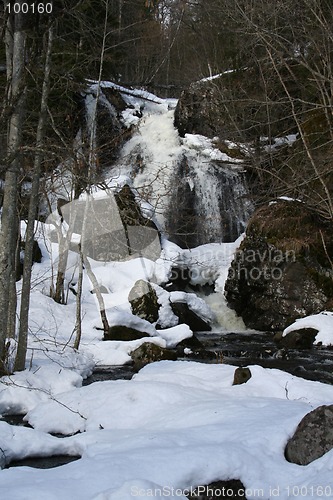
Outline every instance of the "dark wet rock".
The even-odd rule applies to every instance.
[[[185,136],[186,133],[199,134],[209,137],[213,137],[219,134],[220,130],[225,126],[225,121],[222,117],[220,104],[221,98],[218,87],[206,82],[197,82],[190,85],[190,87],[182,92],[175,111],[175,125],[181,136]]]
[[[82,457],[78,455],[52,455],[54,456],[38,457],[27,457],[23,459],[14,460],[9,463],[6,468],[16,467],[20,467],[22,466],[42,469],[46,469],[58,467],[80,459]]]
[[[188,325],[190,329],[194,332],[205,331],[211,331],[211,327],[208,322],[203,319],[197,314],[192,310],[191,310],[186,302],[171,302],[171,308],[175,315],[179,317],[180,323],[184,323]]]
[[[204,345],[194,334],[193,336],[182,340],[177,346],[177,348],[183,348],[200,349],[204,349]]]
[[[287,444],[285,451],[286,458],[289,462],[301,465],[307,465],[322,456],[333,448],[333,405],[323,405],[308,413],[300,422],[293,436]]]
[[[246,383],[252,376],[250,369],[246,367],[237,367],[234,373],[233,385],[240,385]]]
[[[189,358],[193,360],[200,360],[206,362],[211,362],[215,361],[218,362],[217,353],[206,349],[203,342],[201,342],[194,334],[192,337],[184,339],[176,345],[176,351],[179,357]]]
[[[41,263],[42,261],[42,253],[38,243],[36,240],[34,240],[33,245],[33,253],[32,258],[33,256],[33,262],[37,263]]]
[[[108,333],[105,332],[103,340],[107,341],[111,340],[124,341],[130,341],[135,340],[146,337],[149,337],[149,334],[124,325],[115,325],[110,327]]]
[[[302,329],[295,330],[282,337],[279,343],[282,346],[288,349],[310,349],[313,345],[316,336],[318,332],[318,330],[311,328],[300,328]]]
[[[171,269],[169,280],[165,287],[168,292],[175,291],[186,291],[190,285],[191,278],[190,274],[190,270],[188,268],[184,268],[173,266]]]
[[[20,280],[23,274],[24,251],[25,249],[25,241],[23,241],[19,237],[20,241],[19,247],[22,251],[22,252],[19,259],[17,259],[16,272],[16,281]],[[38,243],[35,239],[33,242],[32,261],[32,263],[41,263],[42,261],[42,253]]]
[[[1,416],[0,421],[3,421],[11,425],[16,426],[20,426],[27,427],[31,428],[31,426],[28,422],[24,420],[24,418],[26,414],[5,414]]]
[[[126,380],[130,380],[133,376],[134,372],[132,363],[130,364],[110,366],[99,366],[95,368],[93,372],[90,376],[83,380],[82,385],[86,386],[96,382],[112,380],[120,380],[118,379]]]
[[[244,230],[248,219],[253,210],[246,181],[246,175],[244,171],[230,169],[230,165],[222,166],[213,160],[205,162],[198,171],[195,167],[191,154],[187,153],[183,159],[178,162],[178,167],[174,172],[169,202],[166,212],[166,228],[169,240],[183,248],[191,248],[208,243],[215,243],[216,241],[231,242],[235,241]],[[214,206],[214,212],[210,211]]]
[[[225,287],[227,301],[243,319],[249,328],[265,331],[274,331],[283,330],[298,318],[317,313],[328,308],[333,295],[333,284],[331,267],[327,256],[333,251],[333,229],[331,224],[323,220],[300,202],[279,200],[275,203],[264,206],[257,210],[249,222],[245,238],[241,244],[230,269]],[[322,246],[324,239],[326,248]]]
[[[116,195],[115,193],[115,197],[122,221],[125,226],[143,226],[151,228],[158,231],[157,227],[153,221],[147,218],[142,214],[141,209],[137,201],[134,193],[130,187],[126,183]]]
[[[236,479],[230,479],[232,480],[218,481],[214,482],[208,485],[201,485],[196,488],[198,489],[193,488],[193,492],[188,495],[189,500],[195,499],[198,500],[217,500],[223,498],[231,498],[237,500],[246,500],[245,493],[246,488],[240,480]]]
[[[163,360],[177,360],[177,355],[174,351],[160,347],[153,343],[145,342],[139,347],[133,351],[132,350],[131,356],[134,363],[134,369],[139,370],[144,366],[150,363]]]
[[[102,88],[100,91],[100,96],[97,108],[97,116],[96,125],[97,129],[96,138],[97,138],[96,151],[98,151],[98,166],[100,169],[113,163],[117,156],[119,149],[125,141],[131,137],[132,131],[124,125],[121,119],[121,112],[125,109],[126,104],[120,93],[117,90],[109,88]],[[95,94],[90,89],[86,94]],[[89,131],[84,130],[84,132],[89,133]]]
[[[150,283],[144,280],[138,280],[134,285],[131,290],[129,294],[128,299],[130,303],[133,314],[143,319],[152,323],[156,322],[159,318],[159,306],[156,292]]]

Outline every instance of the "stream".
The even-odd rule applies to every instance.
[[[255,364],[267,368],[273,368],[282,370],[305,379],[322,382],[322,383],[333,384],[333,347],[312,346],[312,349],[293,349],[285,350],[279,349],[273,340],[271,333],[247,331],[248,332],[222,334],[218,332],[201,334],[197,334],[197,338],[204,344],[207,351],[216,354],[215,362],[221,362],[237,366],[246,366]]]
[[[217,332],[201,332],[194,335],[202,343],[203,348],[191,348],[191,353],[185,356],[180,356],[179,359],[207,363],[224,363],[237,366],[259,365],[265,368],[271,368],[283,370],[293,375],[309,380],[317,381],[333,385],[333,347],[314,346],[310,349],[291,349],[287,350],[279,349],[273,339],[271,333],[251,331],[233,333]],[[132,364],[120,366],[105,366],[97,367],[93,374],[84,381],[82,385],[88,385],[97,381],[123,379],[131,379],[135,372]]]

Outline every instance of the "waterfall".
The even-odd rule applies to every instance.
[[[215,292],[202,298],[208,303],[216,317],[216,327],[228,331],[243,331],[245,327],[241,319],[228,307],[223,294],[222,278],[226,274],[232,258],[228,245],[234,246],[239,235],[243,233],[252,210],[246,180],[246,175],[241,160],[233,159],[220,151],[213,140],[199,135],[187,134],[182,139],[174,125],[175,101],[159,99],[150,95],[141,96],[140,91],[132,91],[129,98],[126,93],[122,94],[123,100],[128,100],[129,108],[122,112],[116,112],[113,104],[108,103],[107,93],[101,93],[98,109],[97,132],[90,116],[96,105],[93,92],[86,96],[87,129],[95,138],[95,143],[99,143],[102,130],[100,113],[108,114],[110,122],[119,124],[131,130],[131,136],[122,146],[117,157],[104,172],[103,180],[107,185],[120,187],[129,180],[142,199],[150,205],[146,213],[153,214],[157,223],[169,240],[177,245],[176,252],[190,252],[184,261],[184,265],[202,270],[206,264],[202,264],[194,248],[210,243],[215,243],[220,256],[216,260],[215,276],[222,276],[215,283]],[[207,264],[208,271],[213,264],[208,257]],[[198,284],[205,284],[205,279],[200,277]],[[211,286],[215,282],[208,277],[208,282]],[[212,252],[212,245],[207,245],[208,251]],[[221,275],[221,266],[225,268]],[[170,262],[174,262],[172,256]]]
[[[173,180],[174,188],[169,209],[168,230],[171,240],[183,247],[191,247],[213,242],[227,242],[234,241],[244,230],[252,208],[248,196],[245,174],[242,169],[236,169],[231,165],[218,165],[200,153],[194,154],[188,149],[174,176]]]
[[[228,307],[226,300],[222,292],[215,292],[207,296],[202,297],[208,305],[213,312],[216,318],[216,325],[218,329],[222,329],[228,332],[243,332],[247,330],[247,329],[241,317],[237,316],[236,312]]]
[[[243,232],[252,208],[248,196],[245,175],[240,163],[226,162],[226,156],[214,147],[212,141],[202,136],[187,135],[183,140],[174,126],[174,103],[170,110],[167,99],[162,105],[160,101],[154,105],[149,104],[149,110],[140,121],[136,132],[122,149],[119,158],[108,172],[108,176],[113,177],[125,175],[131,178],[134,186],[142,197],[153,206],[157,220],[162,228],[169,236],[170,240],[185,248],[212,242],[224,242],[233,241]]]
[[[166,109],[160,105],[156,105],[156,111],[145,116],[141,120],[136,134],[123,147],[119,159],[112,168],[110,172],[111,176],[125,175],[131,178],[134,186],[143,199],[153,206],[156,218],[161,227],[165,230],[167,222],[167,213],[173,187],[172,182],[179,160],[182,156],[183,150],[179,136],[173,124],[174,111]]]

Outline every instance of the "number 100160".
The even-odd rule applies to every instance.
[[[30,13],[31,14],[51,14],[53,9],[53,5],[51,2],[47,3],[38,2],[34,3],[22,2],[16,2],[12,3],[6,3],[6,10],[11,14],[20,14],[18,13],[26,14]]]

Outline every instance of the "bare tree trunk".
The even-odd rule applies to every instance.
[[[17,298],[16,281],[20,279],[21,275],[20,262],[20,246],[21,242],[20,227],[20,220],[17,214],[15,228],[16,226],[16,236],[13,235],[13,241],[15,241],[16,245],[13,256],[13,274],[10,281],[9,286],[8,308],[7,329],[7,337],[14,339],[16,336],[16,325],[17,303]],[[15,280],[14,277],[14,272],[15,274]]]
[[[69,244],[71,237],[71,232],[67,233],[65,237],[61,232],[61,228],[62,227],[58,228],[59,256],[57,273],[56,282],[54,293],[52,293],[52,297],[54,301],[60,304],[65,304],[65,277],[67,265],[69,249]]]
[[[51,26],[48,32],[48,42],[45,60],[44,79],[42,89],[40,113],[37,130],[36,145],[36,149],[31,193],[30,197],[28,219],[26,231],[23,276],[20,316],[18,343],[17,352],[15,363],[15,370],[25,370],[25,365],[27,348],[28,328],[28,321],[30,301],[31,273],[33,256],[34,236],[34,228],[39,202],[39,189],[42,159],[42,149],[44,140],[47,111],[47,105],[50,83],[51,61],[51,57],[53,37],[53,27]]]
[[[90,206],[90,195],[87,193],[86,201],[84,211],[82,229],[80,251],[80,258],[82,258],[88,277],[93,287],[98,302],[101,319],[103,326],[104,333],[107,333],[109,330],[109,325],[106,314],[104,300],[102,294],[100,290],[99,284],[93,271],[92,271],[89,259],[86,253],[86,242],[87,232],[86,230],[87,226],[88,218],[91,213]]]
[[[76,333],[73,347],[78,350],[80,343],[82,335],[82,322],[81,307],[82,295],[83,273],[83,256],[81,248],[81,245],[79,245],[79,268],[78,285],[76,299],[76,320],[75,331]]]
[[[94,273],[93,273],[88,257],[83,254],[83,260],[87,274],[93,286],[99,306],[100,314],[103,326],[104,333],[108,333],[109,329],[109,324],[107,319],[103,297],[99,287],[99,284]]]
[[[88,216],[89,216],[89,193],[91,185],[95,178],[96,170],[95,134],[97,119],[97,107],[101,89],[101,83],[104,59],[106,43],[109,0],[106,0],[105,5],[105,14],[103,38],[100,59],[99,75],[98,79],[95,106],[93,112],[93,117],[89,145],[88,183],[87,190],[87,195],[84,212],[83,223],[81,238],[81,247],[80,251],[87,274],[93,286],[98,302],[104,333],[109,332],[109,325],[105,310],[105,306],[102,294],[100,290],[98,282],[93,272],[88,258],[85,251],[85,239]]]
[[[9,66],[8,73],[12,75],[9,90],[9,102],[14,106],[9,120],[7,141],[8,147],[8,168],[6,172],[0,236],[0,371],[6,371],[6,353],[5,344],[7,335],[15,329],[15,315],[9,316],[12,323],[8,324],[9,317],[8,312],[10,303],[13,308],[13,285],[15,288],[15,253],[17,238],[17,200],[18,174],[20,166],[19,153],[21,145],[24,102],[25,49],[26,43],[26,35],[23,25],[23,14],[16,14],[14,19],[9,18],[7,26],[9,33],[6,37],[8,41],[12,31],[13,35],[12,51],[9,47],[6,55],[12,54],[12,61],[6,61]]]

